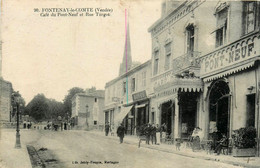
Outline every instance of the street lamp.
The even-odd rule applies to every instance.
[[[86,105],[86,123],[88,129],[88,105]]]
[[[19,130],[20,132],[19,125],[19,119],[20,105],[21,107],[20,102],[20,97],[19,93],[13,93],[12,95],[14,98],[14,103],[16,107],[17,113],[17,118],[16,116],[17,120],[16,135],[16,141],[15,148],[21,148],[20,137],[20,135]]]

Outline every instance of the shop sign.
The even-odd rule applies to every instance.
[[[145,90],[137,93],[132,94],[133,101],[136,101],[141,100],[147,98],[146,91]]]
[[[202,76],[221,69],[224,68],[240,63],[251,58],[259,56],[259,50],[260,52],[259,45],[259,40],[258,38],[254,38],[254,40],[248,40],[248,42],[243,41],[241,40],[240,42],[228,46],[219,51],[219,50],[216,51],[202,58],[201,59],[201,74]]]

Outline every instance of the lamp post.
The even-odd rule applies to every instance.
[[[86,124],[88,130],[88,105],[86,105]]]
[[[21,148],[20,138],[20,134],[19,131],[20,133],[19,124],[19,118],[20,106],[19,102],[20,104],[20,95],[17,93],[13,93],[14,101],[16,107],[17,113],[16,119],[17,119],[16,135],[16,139],[15,148]]]

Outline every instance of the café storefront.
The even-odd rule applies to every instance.
[[[199,78],[195,77],[180,78],[175,76],[174,71],[168,71],[169,74],[163,76],[164,79],[154,81],[154,88],[155,96],[152,101],[154,102],[152,106],[157,106],[157,113],[156,115],[158,120],[157,123],[161,126],[166,124],[166,135],[167,135],[174,139],[177,138],[187,138],[192,132],[196,126],[198,126],[200,106],[202,91],[202,82]],[[163,84],[162,81],[166,81]]]
[[[257,132],[257,151],[259,151],[259,137],[260,133],[259,112],[259,102],[260,72],[260,42],[259,38],[260,38],[259,32],[257,32],[244,37],[239,40],[232,43],[203,56],[200,58],[201,66],[200,74],[204,84],[203,103],[203,112],[204,114],[200,120],[205,123],[203,125],[205,131],[205,135],[208,139],[215,127],[223,134],[224,134],[231,139],[233,130],[235,130],[244,127],[252,126],[256,128]]]
[[[133,116],[133,127],[134,125],[133,134],[137,134],[140,127],[145,125],[149,123],[149,99],[145,90],[135,93],[132,94],[134,109]]]

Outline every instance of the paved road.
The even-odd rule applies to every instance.
[[[79,168],[84,167],[97,167],[104,168],[102,167],[143,168],[184,168],[203,168],[203,167],[217,168],[236,167],[234,166],[216,162],[203,160],[194,158],[190,158],[173,154],[145,148],[138,148],[137,145],[125,144],[119,144],[119,142],[112,139],[108,139],[99,135],[92,134],[88,132],[72,131],[55,132],[42,130],[43,131],[31,131],[24,132],[23,139],[24,143],[32,144],[38,148],[43,147],[51,150],[61,163],[63,167]],[[109,162],[106,165],[105,161]]]

